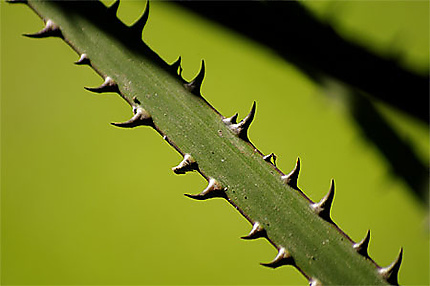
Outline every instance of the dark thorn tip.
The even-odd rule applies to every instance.
[[[234,115],[228,118],[224,118],[223,121],[226,125],[231,126],[229,125],[237,124],[238,113],[235,113]]]
[[[248,130],[255,116],[256,106],[256,102],[254,101],[251,109],[248,115],[244,118],[238,123],[237,124],[233,124],[229,126],[232,131],[238,135],[238,137],[246,141],[249,141],[248,136]]]
[[[274,260],[268,263],[260,263],[261,265],[272,268],[277,268],[281,266],[288,265],[295,265],[293,257],[291,255],[285,248],[281,247],[279,250],[277,255]]]
[[[149,1],[147,1],[146,7],[143,14],[142,15],[130,28],[133,34],[141,39],[143,31],[149,17]]]
[[[399,253],[395,261],[394,261],[388,266],[384,268],[379,268],[379,272],[384,279],[389,283],[393,285],[398,285],[398,275],[402,260],[403,254],[403,248],[401,248]]]
[[[199,200],[203,200],[208,199],[203,196],[204,195],[198,194],[184,194],[184,196],[185,196],[192,199]]]
[[[88,54],[83,53],[82,55],[81,53],[80,59],[78,61],[74,62],[74,64],[79,65],[87,65],[91,66],[91,64],[90,60],[87,55]]]
[[[298,179],[300,171],[301,165],[300,158],[298,157],[296,161],[296,164],[293,170],[288,174],[281,177],[282,180],[288,185],[293,188],[298,190]]]
[[[274,153],[270,153],[270,154],[263,157],[263,160],[272,164],[275,166],[276,166],[276,161],[277,157]]]
[[[198,165],[194,158],[189,154],[185,154],[183,159],[177,166],[172,168],[173,172],[176,174],[185,174],[185,173],[198,170]]]
[[[64,38],[60,29],[56,24],[51,21],[53,20],[47,20],[43,29],[36,33],[32,34],[24,34],[22,35],[27,37],[34,38],[40,38],[55,37]]]
[[[367,258],[369,258],[368,252],[368,248],[370,240],[370,230],[368,230],[365,237],[360,242],[353,244],[353,248],[361,255]]]
[[[205,74],[205,61],[203,60],[202,59],[201,68],[198,74],[197,75],[191,82],[183,84],[188,91],[197,96],[201,96],[201,88]]]
[[[119,90],[118,86],[114,80],[108,76],[107,78],[106,76],[104,83],[98,87],[93,88],[89,87],[84,87],[86,90],[97,93],[105,93],[109,92],[120,93]]]
[[[248,235],[244,236],[241,237],[241,239],[247,240],[251,240],[263,237],[267,237],[267,235],[266,231],[261,225],[259,222],[255,222],[253,225],[252,229]]]
[[[115,123],[117,122],[110,123],[113,125],[117,127],[128,128],[133,128],[139,126],[148,126],[153,127],[154,125],[151,115],[145,110],[143,108],[137,107],[135,113],[131,119],[125,122],[121,122]]]
[[[208,184],[208,185],[201,193],[197,194],[183,194],[186,196],[193,199],[200,200],[205,200],[211,198],[226,198],[226,195],[224,187],[223,189],[222,187],[218,181],[212,178],[210,178]]]
[[[328,222],[332,222],[330,215],[332,205],[334,198],[334,194],[335,186],[334,179],[331,180],[330,188],[328,192],[325,197],[322,198],[320,202],[316,203],[315,203],[311,205],[316,214]]]

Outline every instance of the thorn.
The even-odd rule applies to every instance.
[[[331,208],[334,197],[334,181],[332,178],[329,191],[324,198],[322,198],[320,202],[312,204],[311,207],[315,212],[315,213],[323,219],[329,222],[332,222],[330,215]]]
[[[205,63],[202,59],[201,68],[198,74],[197,75],[191,82],[183,84],[188,91],[197,96],[201,96],[201,87],[205,74]]]
[[[253,227],[249,234],[245,236],[243,236],[240,238],[247,240],[256,239],[262,237],[266,237],[267,235],[266,231],[265,230],[258,221],[253,224]]]
[[[81,53],[80,59],[73,64],[80,65],[89,65],[89,66],[91,65],[90,60],[87,55],[88,54],[83,53],[82,55]]]
[[[281,179],[288,185],[293,188],[298,190],[298,178],[300,170],[300,159],[298,156],[295,167],[289,174],[281,176]]]
[[[117,14],[118,8],[119,10],[120,0],[116,0],[111,6],[107,8],[108,13],[112,15],[112,16],[116,16]]]
[[[283,247],[282,246],[279,250],[278,254],[273,261],[272,261],[268,263],[260,263],[261,265],[272,268],[277,268],[284,265],[294,265],[294,260],[290,253]]]
[[[112,92],[119,93],[119,91],[118,86],[113,79],[108,76],[105,79],[104,83],[98,87],[94,88],[84,87],[86,90],[97,93],[101,93]]]
[[[146,7],[143,14],[130,28],[131,33],[133,34],[140,39],[142,38],[142,36],[143,30],[147,22],[149,15],[149,1],[147,1]]]
[[[197,170],[198,168],[197,162],[195,160],[190,154],[185,154],[183,159],[179,165],[175,167],[172,168],[173,172],[176,174],[184,174],[187,172]]]
[[[238,123],[230,125],[230,129],[236,134],[238,135],[238,137],[246,141],[249,141],[247,133],[248,130],[250,125],[254,118],[256,109],[256,103],[254,100],[251,110],[247,116]]]
[[[353,244],[353,248],[361,255],[367,258],[369,258],[368,251],[368,247],[370,239],[370,230],[368,230],[364,239],[361,241],[357,243]]]
[[[311,280],[310,278],[309,285],[310,286],[322,286],[322,284],[318,279],[312,278]]]
[[[274,153],[270,153],[270,154],[263,157],[263,159],[267,162],[272,163],[275,167],[276,165],[276,160],[277,158],[275,154]]]
[[[401,248],[398,256],[395,261],[388,266],[384,268],[381,268],[378,270],[382,277],[389,283],[393,285],[398,285],[398,274],[402,260],[403,252],[403,248]]]
[[[218,181],[212,178],[210,178],[208,185],[201,193],[195,195],[191,194],[183,194],[186,196],[193,199],[200,200],[205,200],[210,198],[219,197],[226,198],[225,190]]]
[[[223,119],[223,122],[228,126],[235,124],[237,124],[237,121],[238,113],[236,113],[231,117]]]
[[[182,71],[181,60],[181,56],[179,56],[177,60],[173,63],[170,66],[171,70],[175,75],[179,75],[182,79]]]
[[[24,36],[32,38],[37,38],[56,37],[63,38],[62,32],[61,31],[59,27],[51,20],[47,20],[44,28],[38,32],[33,34],[23,34]]]
[[[154,126],[153,121],[151,116],[147,111],[140,107],[133,107],[133,111],[134,115],[131,119],[125,122],[117,123],[110,123],[113,125],[119,127],[127,128],[131,128],[139,126],[149,126],[153,127]]]

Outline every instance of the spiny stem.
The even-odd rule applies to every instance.
[[[208,186],[199,194],[186,196],[199,200],[219,197],[225,199],[252,223],[253,227],[246,239],[264,237],[277,248],[278,254],[273,261],[264,265],[274,268],[284,265],[293,265],[314,284],[377,284],[396,283],[402,255],[389,267],[381,268],[371,259],[362,255],[364,251],[357,251],[357,245],[333,223],[330,214],[334,193],[333,181],[329,193],[318,203],[313,203],[298,187],[300,164],[299,158],[293,171],[286,175],[273,164],[268,164],[262,153],[249,141],[248,130],[256,114],[256,101],[252,106],[250,113],[237,124],[237,115],[226,119],[202,97],[201,88],[205,72],[204,61],[198,75],[191,82],[185,82],[181,75],[181,58],[172,64],[167,64],[140,39],[149,15],[149,5],[136,23],[129,27],[120,22],[116,17],[119,1],[108,8],[97,2],[31,2],[27,4],[57,32],[48,36],[61,36],[82,58],[78,61],[91,65],[105,80],[100,87],[87,89],[96,93],[116,92],[132,106],[134,115],[130,120],[112,125],[129,128],[143,125],[152,127],[185,158],[173,171],[179,174],[195,170],[208,180]],[[91,38],[99,45],[93,46],[87,38]],[[135,64],[129,64],[132,57]],[[123,47],[119,52],[117,46]]]

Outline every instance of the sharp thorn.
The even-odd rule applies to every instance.
[[[119,10],[120,0],[116,0],[112,5],[107,8],[108,13],[114,16],[118,15],[117,14],[118,8]]]
[[[368,230],[364,239],[361,241],[357,243],[353,244],[353,248],[361,255],[367,258],[369,258],[368,252],[368,248],[370,239],[370,230]]]
[[[266,231],[265,230],[261,225],[259,222],[255,222],[253,225],[252,229],[248,235],[240,237],[243,239],[247,240],[256,239],[262,237],[266,237],[267,235]]]
[[[270,153],[270,154],[263,157],[263,158],[265,161],[270,163],[274,165],[275,167],[276,165],[276,160],[277,158],[275,154],[274,153]]]
[[[229,127],[234,133],[238,135],[238,137],[246,141],[249,141],[248,136],[248,130],[252,121],[253,121],[255,115],[256,107],[256,103],[254,100],[251,110],[248,115],[244,118],[238,123],[230,125]]]
[[[147,22],[149,15],[149,1],[147,1],[146,7],[143,14],[130,28],[131,33],[135,35],[133,36],[139,37],[139,39],[141,39],[143,30]]]
[[[283,247],[281,247],[278,252],[278,254],[273,261],[272,261],[268,263],[260,263],[261,265],[272,268],[277,268],[284,265],[294,265],[294,260],[290,253]]]
[[[237,124],[237,121],[238,113],[235,113],[234,115],[228,118],[224,118],[223,121],[227,126],[234,125],[232,124]]]
[[[322,198],[320,202],[312,204],[311,207],[315,212],[315,213],[323,219],[329,222],[332,222],[330,215],[332,203],[334,198],[334,190],[335,186],[334,181],[332,178],[329,191],[324,198]]]
[[[116,83],[113,79],[108,76],[107,78],[106,76],[104,83],[98,87],[94,88],[84,87],[86,90],[97,93],[103,93],[110,92],[119,93],[118,85]]]
[[[189,154],[185,154],[183,159],[180,164],[175,167],[172,168],[173,172],[176,174],[184,174],[191,171],[198,170],[198,166],[197,163],[193,157]]]
[[[88,54],[83,53],[82,55],[81,53],[80,59],[73,64],[80,65],[89,65],[89,66],[91,65],[90,60],[87,55]]]
[[[191,82],[183,84],[188,91],[197,96],[201,96],[201,88],[202,84],[205,74],[205,63],[202,59],[201,68],[198,74],[197,75]]]
[[[47,20],[44,28],[40,31],[36,33],[32,34],[24,34],[24,36],[32,38],[37,38],[56,37],[63,38],[63,37],[62,33],[59,27],[51,20]]]
[[[388,266],[384,268],[381,268],[378,270],[381,276],[389,283],[393,285],[398,285],[398,274],[402,260],[403,252],[403,248],[401,248],[398,256],[395,261]]]
[[[186,196],[193,199],[200,200],[204,200],[217,197],[226,198],[225,190],[218,181],[212,178],[209,179],[208,186],[200,193],[195,195],[191,194],[183,194]]]
[[[125,122],[119,123],[110,123],[113,125],[119,127],[127,128],[131,128],[139,126],[153,126],[153,121],[151,116],[147,111],[140,107],[133,107],[134,116],[129,120]]]
[[[298,157],[296,163],[295,167],[289,174],[281,176],[281,179],[288,185],[293,188],[298,190],[298,178],[300,171],[300,160]]]

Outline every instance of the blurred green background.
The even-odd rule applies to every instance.
[[[176,176],[171,170],[182,158],[155,132],[147,128],[123,130],[110,126],[109,122],[127,119],[131,113],[126,103],[116,95],[95,95],[84,90],[82,86],[98,86],[102,80],[89,67],[79,67],[71,64],[79,58],[68,46],[58,39],[37,40],[24,38],[21,34],[39,30],[44,23],[25,5],[9,5],[1,1],[1,285],[108,284],[208,285],[212,284],[259,285],[306,285],[306,279],[293,268],[267,269],[257,263],[272,260],[277,251],[264,240],[244,242],[238,238],[250,231],[250,225],[231,206],[221,200],[198,202],[187,199],[183,193],[200,191],[207,183],[198,174]],[[428,210],[413,196],[405,183],[391,174],[384,158],[363,136],[346,108],[326,95],[326,91],[268,49],[165,1],[151,4],[150,19],[144,33],[145,41],[170,63],[182,54],[185,79],[191,79],[198,71],[201,59],[205,59],[208,68],[203,87],[204,97],[226,117],[238,112],[243,118],[254,100],[258,102],[257,116],[250,131],[251,141],[265,153],[276,152],[280,169],[287,173],[293,166],[296,157],[300,156],[302,163],[299,185],[311,199],[318,200],[328,191],[330,178],[335,178],[337,190],[333,211],[333,219],[353,240],[362,240],[367,229],[371,229],[370,255],[379,265],[386,266],[395,259],[401,246],[405,251],[399,282],[408,285],[429,285],[429,245]],[[382,54],[401,53],[401,61],[412,69],[429,68],[429,2],[334,2],[304,2],[324,21],[329,21],[346,37],[362,43]],[[400,135],[411,143],[427,166],[429,156],[429,126],[378,103],[380,109]],[[146,2],[123,1],[118,14],[127,25],[133,23],[142,13]]]

